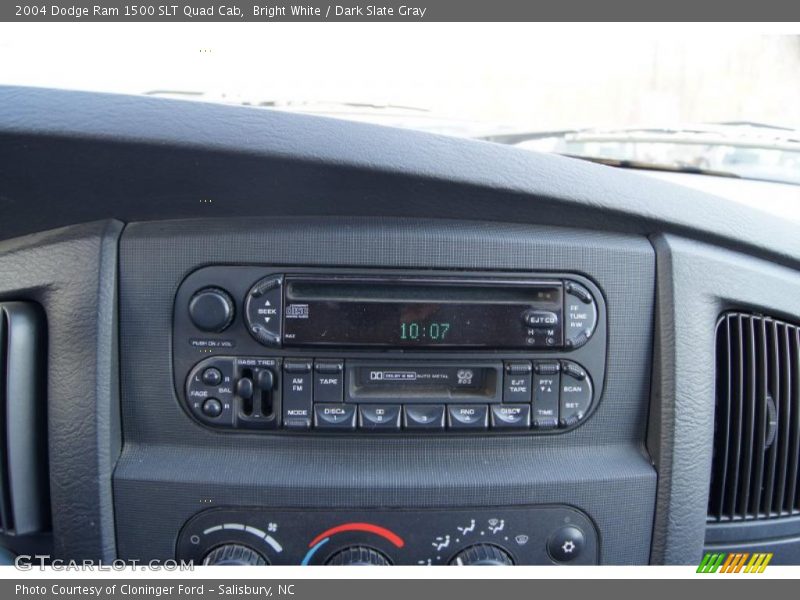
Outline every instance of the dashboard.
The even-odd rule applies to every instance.
[[[124,560],[181,559],[207,564],[316,565],[698,564],[705,549],[774,551],[774,563],[800,564],[799,429],[787,415],[800,414],[798,353],[791,336],[800,314],[800,243],[794,222],[689,187],[598,165],[491,144],[265,110],[159,99],[0,87],[0,296],[5,417],[21,424],[3,443],[2,545],[15,553],[46,552],[69,559]],[[720,463],[721,431],[730,437],[733,419],[751,430],[752,451]],[[756,373],[741,393],[730,387],[732,356]],[[719,332],[733,310],[746,315],[753,333]],[[765,345],[762,353],[725,354],[732,340]],[[739,488],[731,511],[712,510]],[[737,401],[752,402],[749,412],[731,412]]]

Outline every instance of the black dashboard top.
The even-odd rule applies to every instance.
[[[127,221],[238,216],[311,215],[438,217],[559,225],[635,233],[671,232],[739,249],[789,265],[800,265],[800,242],[794,224],[739,203],[620,170],[552,155],[545,155],[489,143],[270,110],[132,96],[0,86],[0,239],[76,223],[112,217]]]

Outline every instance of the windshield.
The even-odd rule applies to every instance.
[[[0,84],[78,89],[239,104],[369,122],[514,145],[524,149],[561,153],[634,168],[671,169],[707,174],[800,183],[800,35],[743,34],[734,28],[618,26],[614,29],[578,24],[440,24],[372,23],[368,28],[356,23],[274,23],[266,30],[253,23],[232,24],[18,23],[0,25]],[[59,52],[42,51],[42,39]]]

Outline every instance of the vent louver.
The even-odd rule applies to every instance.
[[[717,331],[717,350],[715,440],[708,511],[708,521],[722,522],[776,518],[800,514],[800,488],[798,484],[800,452],[800,329],[796,326],[767,317],[740,313],[728,313],[720,320]]]
[[[31,303],[9,302],[0,304],[0,534],[19,535],[45,530],[49,521],[49,505],[47,479],[44,381],[44,330],[43,319],[37,307]]]

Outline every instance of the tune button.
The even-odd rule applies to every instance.
[[[598,321],[598,313],[596,304],[592,295],[586,288],[572,281],[567,281],[565,287],[566,294],[564,300],[565,304],[564,327],[565,347],[570,348],[577,348],[587,343],[593,334]]]
[[[214,398],[207,398],[202,405],[202,413],[208,417],[214,418],[219,417],[222,413],[223,408],[221,403],[218,399]]]
[[[210,367],[204,370],[201,377],[204,384],[211,386],[218,386],[222,381],[222,375],[219,369]]]

